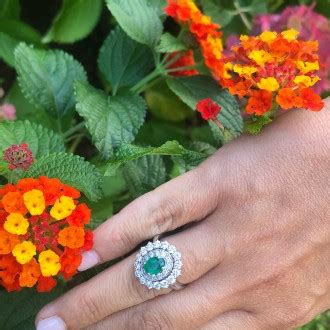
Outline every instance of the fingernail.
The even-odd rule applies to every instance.
[[[79,267],[78,266],[78,271],[84,271],[95,266],[100,263],[100,258],[97,252],[93,250],[85,252],[82,255],[82,261]]]
[[[61,318],[57,316],[55,316],[48,318],[39,320],[36,327],[37,330],[66,330],[67,328],[65,323]]]

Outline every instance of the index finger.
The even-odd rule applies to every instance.
[[[216,182],[211,176],[207,177],[197,169],[195,169],[162,185],[153,191],[146,194],[134,201],[117,214],[97,228],[94,232],[94,247],[92,251],[85,252],[83,256],[83,260],[79,270],[82,271],[94,266],[99,263],[114,259],[127,253],[133,249],[140,243],[157,235],[173,230],[193,221],[201,220],[213,212],[217,205],[217,199],[214,193],[214,186],[219,186],[220,183]]]

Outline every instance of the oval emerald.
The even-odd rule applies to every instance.
[[[143,267],[144,267],[145,272],[151,275],[156,275],[162,272],[163,268],[165,265],[165,260],[162,258],[154,257],[150,257],[145,263]]]

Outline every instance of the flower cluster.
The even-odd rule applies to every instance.
[[[24,144],[16,145],[12,145],[3,152],[3,158],[8,164],[8,168],[11,170],[18,169],[27,170],[32,164],[34,160],[34,158],[31,150],[29,149],[27,144],[23,143]]]
[[[217,115],[220,113],[221,109],[221,107],[215,102],[210,98],[206,98],[199,101],[196,106],[196,109],[199,113],[200,111],[201,117],[205,120],[213,120],[213,121],[217,119]]]
[[[318,50],[321,71],[319,73],[321,80],[314,85],[312,89],[319,93],[330,90],[330,82],[329,78],[330,68],[330,57],[328,56],[330,48],[330,22],[326,17],[316,12],[314,9],[316,2],[315,2],[310,6],[301,5],[297,6],[289,6],[284,9],[283,12],[274,14],[262,14],[257,16],[252,30],[252,34],[260,34],[261,32],[270,30],[279,32],[287,29],[294,28],[300,32],[299,37],[303,40],[319,40],[319,52]]]
[[[228,88],[231,93],[248,99],[246,110],[248,114],[262,115],[270,110],[274,104],[278,104],[282,109],[301,108],[306,108],[315,111],[321,110],[323,106],[321,99],[310,87],[320,80],[316,73],[319,69],[318,54],[317,56],[318,44],[316,41],[301,41],[297,40],[298,33],[294,28],[280,33],[266,31],[256,37],[246,36],[241,36],[239,45],[232,47],[232,54],[227,57],[224,62],[224,74],[220,81],[223,86]]]
[[[71,278],[76,272],[81,262],[81,252],[92,249],[93,241],[93,232],[84,228],[90,222],[91,210],[84,204],[78,204],[77,200],[80,196],[80,192],[74,188],[66,185],[56,178],[41,177],[37,179],[30,178],[22,179],[15,185],[8,184],[0,189],[0,284],[9,291],[18,291],[26,286],[30,288],[36,285],[39,292],[51,291],[57,284],[55,276],[60,275],[67,279]]]
[[[196,5],[193,0],[169,0],[165,12],[181,24],[187,24],[191,33],[194,35],[201,48],[205,63],[212,71],[215,77],[220,77],[223,71],[222,52],[223,48],[222,39],[221,40],[222,34],[219,30],[220,26],[217,24],[213,23],[210,17],[203,14]]]

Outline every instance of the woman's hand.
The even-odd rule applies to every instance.
[[[139,198],[98,228],[95,232],[95,251],[87,253],[81,268],[85,269],[96,264],[124,255],[143,241],[187,224],[192,224],[179,233],[166,237],[182,253],[183,273],[179,278],[180,283],[188,284],[185,289],[178,291],[163,290],[157,291],[149,290],[140,284],[134,276],[134,255],[129,257],[80,286],[75,288],[43,309],[37,317],[38,330],[53,329],[77,329],[86,327],[90,329],[253,329],[287,329],[304,324],[316,315],[330,307],[330,226],[329,203],[330,189],[329,174],[330,166],[329,155],[330,151],[329,134],[330,100],[320,114],[301,111],[291,112],[280,117],[259,136],[245,136],[227,145],[196,169],[163,185],[157,189]]]

